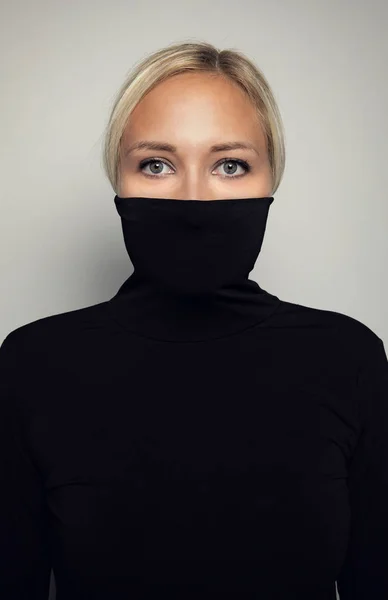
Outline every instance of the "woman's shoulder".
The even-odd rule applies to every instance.
[[[91,327],[96,327],[105,320],[106,312],[107,301],[92,305],[75,309],[69,311],[47,315],[21,325],[8,332],[1,345],[2,354],[20,350],[36,352],[40,348],[46,348],[51,347],[67,339],[75,339],[85,330]]]
[[[358,349],[364,353],[368,353],[369,349],[381,348],[382,340],[376,331],[363,319],[359,319],[347,313],[330,309],[314,307],[293,302],[282,300],[276,313],[276,319],[279,325],[298,328],[299,329],[303,328],[320,337],[343,344],[349,348]]]

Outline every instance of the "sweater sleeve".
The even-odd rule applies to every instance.
[[[388,362],[382,340],[376,336],[373,345],[367,351],[368,355],[359,371],[358,382],[358,397],[361,426],[360,436],[349,467],[348,483],[351,517],[351,528],[347,555],[337,582],[340,600],[388,600]]]
[[[10,332],[0,347],[0,479],[1,483],[0,504],[0,597],[9,600],[48,600],[51,567],[50,566],[43,486],[38,473],[28,454],[23,436],[23,412],[20,398],[17,392],[17,383],[23,376],[23,365],[20,342],[16,332]]]

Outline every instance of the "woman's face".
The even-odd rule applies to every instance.
[[[142,99],[131,114],[121,141],[121,148],[119,197],[135,196],[180,199],[207,200],[271,196],[272,178],[265,137],[257,119],[255,108],[241,89],[225,78],[207,73],[184,73],[172,77],[159,84]],[[231,143],[248,145],[248,148],[227,148]],[[142,147],[134,147],[142,142]],[[153,147],[146,146],[152,143]]]

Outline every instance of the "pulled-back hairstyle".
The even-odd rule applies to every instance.
[[[137,64],[121,87],[114,102],[105,132],[103,151],[103,168],[116,194],[119,195],[120,151],[121,139],[130,115],[141,99],[159,83],[177,74],[187,72],[208,72],[224,76],[240,86],[246,93],[256,108],[258,120],[265,134],[272,175],[272,196],[281,182],[285,166],[285,148],[283,124],[277,104],[268,82],[259,68],[239,51],[231,49],[219,50],[208,42],[176,42],[151,54]]]

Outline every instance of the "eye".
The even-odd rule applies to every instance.
[[[139,166],[139,168],[146,176],[153,177],[157,176],[160,174],[164,175],[168,173],[163,173],[162,170],[163,165],[170,166],[170,168],[173,168],[164,161],[160,159],[149,159],[142,161]],[[144,168],[150,166],[148,165],[152,165],[152,168],[155,168],[155,171],[148,172],[144,171]]]
[[[239,177],[250,171],[250,165],[246,162],[239,159],[223,159],[221,163],[219,163],[217,168],[219,167],[223,167],[224,173],[221,174],[222,177],[230,178]],[[242,173],[235,174],[238,167],[243,169]]]

